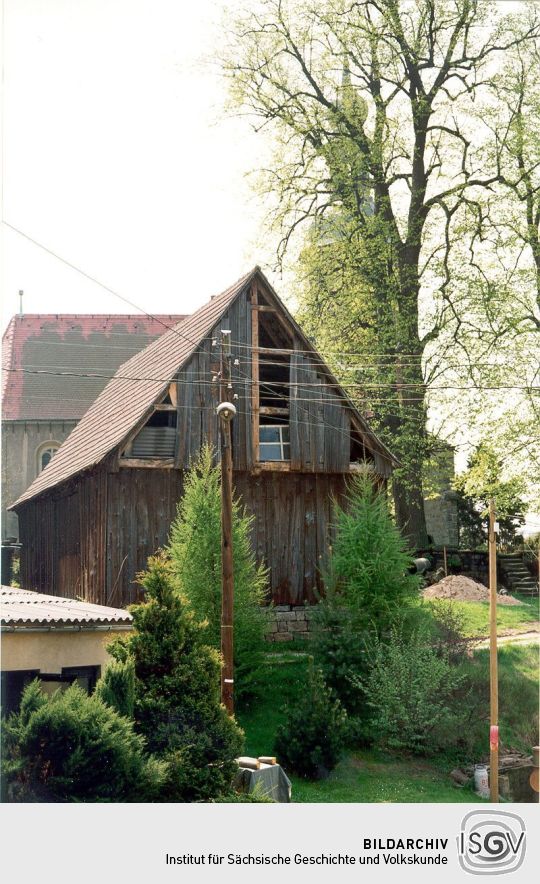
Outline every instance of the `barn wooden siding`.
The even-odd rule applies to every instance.
[[[206,441],[217,447],[217,385],[210,384],[219,367],[220,330],[231,331],[232,379],[238,413],[232,425],[234,484],[254,520],[252,536],[257,558],[268,566],[272,601],[280,605],[315,601],[321,583],[319,571],[332,529],[332,499],[342,497],[349,473],[351,420],[361,447],[373,466],[375,482],[390,476],[391,460],[372,448],[361,421],[316,355],[306,352],[306,342],[283,315],[279,319],[279,303],[266,291],[268,303],[256,302],[261,290],[254,281],[236,295],[219,321],[183,365],[177,379],[177,433],[175,457],[166,462],[121,462],[121,455],[128,442],[146,423],[154,406],[139,417],[129,433],[95,469],[74,476],[63,484],[22,503],[18,510],[23,548],[21,572],[23,586],[43,592],[117,606],[127,605],[141,596],[135,575],[145,567],[148,556],[165,544],[182,490],[183,474]],[[249,349],[259,341],[258,310],[273,315],[291,332],[280,333],[266,326],[266,336],[272,339],[279,354],[290,357],[289,383],[290,469],[283,463],[257,465],[258,395],[252,384],[259,379],[259,349]],[[266,358],[275,346],[261,348]]]
[[[126,606],[140,598],[140,589],[135,581],[137,573],[145,568],[147,557],[167,542],[169,529],[182,493],[183,472],[176,470],[122,468],[116,471],[97,470],[80,478],[75,487],[60,489],[56,494],[44,495],[20,509],[21,537],[25,552],[21,565],[22,586],[53,595],[81,598],[92,603]],[[342,496],[345,486],[345,476],[276,473],[263,471],[258,475],[234,473],[235,490],[253,517],[252,542],[257,558],[269,568],[270,597],[277,604],[298,604],[315,601],[317,588],[321,589],[318,567],[325,553],[331,530],[331,498]]]
[[[252,545],[258,559],[268,566],[272,601],[276,604],[293,604],[314,603],[322,587],[320,570],[333,532],[332,499],[342,499],[346,486],[346,476],[314,475],[298,473],[261,472],[259,476],[240,474],[235,475],[235,490],[243,501],[248,512],[254,516],[252,531]]]
[[[233,356],[239,360],[239,366],[233,365],[231,373],[234,391],[239,397],[235,401],[237,415],[232,425],[233,469],[238,470],[248,470],[252,468],[251,405],[251,367],[245,354],[250,352],[244,348],[251,344],[251,307],[248,292],[240,295],[180,373],[178,377],[178,415],[177,422],[178,434],[176,466],[185,470],[197,456],[203,444],[207,442],[217,447],[218,442],[216,413],[218,387],[209,386],[211,379],[219,371],[219,346],[213,347],[212,342],[214,338],[220,340],[220,329],[231,330]]]

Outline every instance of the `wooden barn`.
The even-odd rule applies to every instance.
[[[394,459],[352,404],[259,269],[255,269],[123,364],[40,475],[12,507],[19,515],[21,548],[21,585],[37,591],[123,607],[138,598],[139,589],[134,580],[149,555],[166,542],[186,470],[204,442],[218,444],[217,387],[214,379],[219,368],[219,345],[222,329],[230,332],[232,363],[232,395],[238,408],[232,432],[234,487],[254,517],[253,542],[257,555],[269,568],[271,593],[274,603],[297,605],[312,600],[319,580],[318,565],[328,543],[333,498],[342,496],[349,476],[365,460],[371,465],[374,481],[383,483],[390,474]]]

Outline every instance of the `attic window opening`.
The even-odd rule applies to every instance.
[[[350,440],[350,463],[353,464],[364,463],[367,461],[373,461],[373,454],[366,448],[365,443],[359,431],[351,427]]]
[[[124,458],[151,459],[160,459],[173,458],[175,454],[177,429],[177,410],[170,407],[162,406],[156,408],[143,427],[127,447],[123,454]]]
[[[290,461],[290,429],[289,424],[290,404],[289,397],[290,357],[281,355],[262,358],[259,364],[259,461]]]

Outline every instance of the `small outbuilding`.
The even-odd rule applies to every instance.
[[[35,678],[39,678],[45,691],[50,692],[76,682],[90,693],[110,659],[107,650],[108,643],[120,634],[132,629],[132,618],[128,611],[56,596],[51,596],[18,588],[1,586],[0,599],[1,641],[1,698],[2,714],[7,714],[17,708],[25,686]]]

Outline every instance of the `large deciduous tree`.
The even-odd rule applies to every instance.
[[[480,190],[500,183],[500,169],[485,171],[478,164],[472,109],[479,90],[492,80],[495,59],[537,39],[540,29],[533,7],[517,23],[495,15],[495,3],[466,0],[329,0],[316,4],[265,0],[238,22],[226,65],[236,101],[256,117],[257,125],[270,126],[277,145],[275,161],[266,178],[268,189],[278,197],[275,220],[281,225],[280,255],[304,221],[311,225],[311,246],[318,256],[310,268],[319,271],[322,292],[339,299],[341,271],[349,275],[348,294],[360,308],[351,315],[351,323],[364,332],[373,352],[384,355],[384,372],[366,386],[366,399],[371,399],[382,429],[401,462],[393,481],[397,520],[415,547],[426,543],[421,474],[426,447],[426,356],[434,342],[450,328],[454,336],[461,323],[452,294],[450,257],[453,243]],[[428,310],[423,311],[421,297],[427,288],[433,293]],[[327,275],[332,261],[336,275]],[[347,258],[340,262],[340,248]]]

